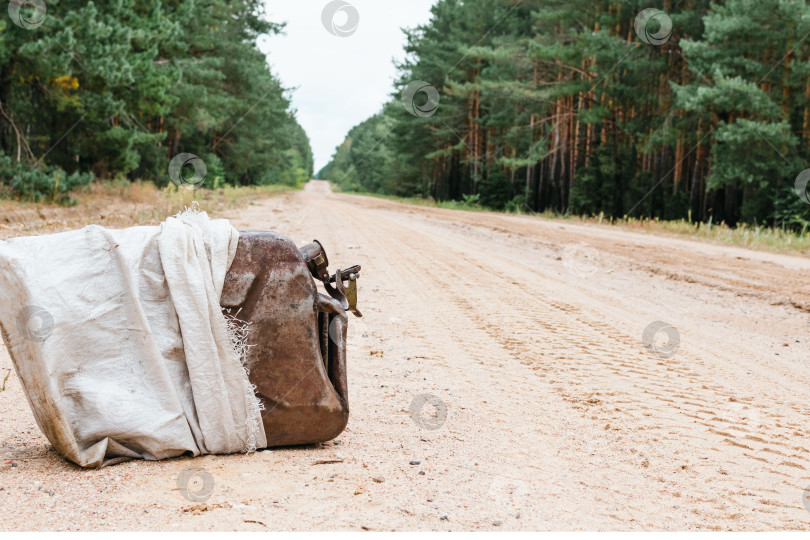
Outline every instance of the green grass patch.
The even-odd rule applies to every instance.
[[[761,225],[753,225],[741,224],[733,228],[723,223],[718,224],[697,222],[691,222],[687,220],[667,221],[654,218],[608,218],[603,215],[597,216],[572,216],[549,212],[537,213],[529,211],[495,212],[497,213],[529,216],[544,219],[594,225],[611,226],[635,232],[691,239],[720,244],[737,246],[749,249],[797,255],[810,255],[810,231],[798,232]],[[482,206],[473,198],[462,201],[436,201],[432,198],[402,197],[372,193],[356,193],[363,195],[419,206],[454,210],[494,212]]]

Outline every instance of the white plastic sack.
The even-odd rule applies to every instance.
[[[159,459],[190,454],[249,452],[266,445],[259,404],[219,304],[225,277],[237,249],[238,233],[226,220],[210,220],[205,213],[185,212],[157,226],[110,230],[95,226],[60,234],[12,239],[0,243],[0,328],[39,426],[57,451],[82,467],[98,467],[132,458]]]

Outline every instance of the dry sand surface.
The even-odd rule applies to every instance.
[[[333,268],[361,263],[360,307],[365,317],[349,321],[350,422],[338,441],[314,446],[160,462],[131,462],[98,470],[82,470],[58,458],[36,426],[16,375],[12,373],[0,402],[0,529],[341,530],[513,530],[524,529],[739,530],[810,529],[810,512],[803,507],[803,492],[810,484],[810,259],[526,217],[416,207],[367,197],[331,194],[325,184],[312,182],[306,190],[266,199],[229,215],[237,228],[276,229],[302,245],[316,237],[325,245]],[[188,468],[199,469],[192,491],[207,478],[215,486],[207,502],[189,501],[177,485]],[[659,320],[672,327],[658,333],[650,350],[641,339],[645,328]],[[434,396],[414,421],[409,410],[425,393]],[[0,368],[12,367],[6,351],[0,347]]]

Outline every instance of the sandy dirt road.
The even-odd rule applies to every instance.
[[[317,237],[326,247],[333,267],[363,264],[359,303],[365,317],[349,321],[350,423],[338,441],[310,447],[264,451],[247,456],[213,456],[157,462],[132,462],[95,471],[81,470],[56,456],[35,424],[14,373],[0,396],[0,530],[32,529],[305,530],[313,529],[384,530],[529,530],[533,529],[730,530],[810,529],[810,513],[802,502],[810,481],[810,260],[535,218],[415,207],[378,199],[330,193],[325,183],[310,183],[305,191],[270,198],[229,216],[238,228],[268,228],[287,234],[301,245]],[[198,503],[182,497],[177,478],[189,467],[203,470],[216,483],[209,500]],[[658,320],[668,325],[645,347],[644,329]],[[434,396],[415,420],[409,409],[426,394]],[[12,367],[6,351],[0,351],[0,368]]]

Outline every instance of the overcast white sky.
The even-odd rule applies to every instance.
[[[315,172],[327,164],[336,146],[340,144],[350,128],[379,111],[391,94],[396,73],[392,59],[403,59],[404,36],[400,28],[409,28],[428,22],[430,18],[429,10],[436,0],[345,0],[355,7],[359,16],[359,25],[354,33],[347,37],[339,37],[327,32],[322,23],[322,13],[329,0],[266,0],[266,10],[270,21],[287,21],[286,34],[260,40],[260,49],[267,54],[270,65],[286,87],[296,87],[291,96],[299,121],[310,137],[315,155]],[[346,13],[338,13],[335,18],[338,25],[346,23]]]

